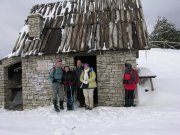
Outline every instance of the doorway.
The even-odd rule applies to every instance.
[[[74,63],[75,61],[74,65],[76,65],[77,60],[81,60],[82,63],[88,63],[91,68],[93,68],[94,72],[95,70],[96,76],[96,83],[97,81],[97,67],[96,56],[94,55],[90,56],[92,55],[88,56],[75,56],[74,59]],[[98,104],[98,90],[99,89],[95,88],[94,93],[94,106],[97,106]]]
[[[17,63],[13,65],[12,65],[9,67],[8,68],[7,73],[8,71],[8,75],[7,88],[5,92],[5,107],[6,109],[15,110],[23,110],[23,106],[22,93],[22,72],[21,63]]]

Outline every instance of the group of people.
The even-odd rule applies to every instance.
[[[69,66],[66,66],[62,67],[62,60],[61,58],[57,58],[54,66],[51,70],[49,74],[49,80],[51,84],[53,92],[53,101],[54,109],[58,112],[59,112],[61,108],[63,111],[64,107],[63,105],[64,103],[64,90],[66,94],[67,108],[67,110],[74,110],[75,96],[76,95],[79,102],[79,107],[85,107],[85,109],[92,110],[94,106],[93,103],[94,103],[93,98],[94,94],[94,90],[97,86],[96,79],[96,74],[93,69],[93,68],[90,67],[88,63],[86,63],[82,64],[81,60],[77,60],[76,66],[72,71]],[[134,92],[139,81],[138,75],[137,71],[133,69],[131,64],[129,63],[125,63],[125,71],[123,79],[123,83],[125,91],[125,107],[135,106],[134,101]]]
[[[54,67],[51,70],[49,76],[49,80],[52,86],[53,94],[53,101],[54,109],[58,112],[59,112],[61,108],[63,111],[64,107],[63,105],[64,103],[64,94],[63,90],[65,91],[67,99],[66,98],[67,104],[67,110],[74,110],[75,97],[76,93],[74,92],[77,92],[77,99],[79,102],[79,107],[84,107],[89,110],[92,110],[93,108],[93,102],[94,90],[97,86],[96,81],[96,75],[93,69],[94,68],[90,68],[88,63],[84,63],[83,66],[81,60],[77,60],[77,62],[76,66],[72,71],[69,66],[66,66],[62,67],[62,59],[58,58],[55,63]],[[64,90],[63,88],[64,86]]]

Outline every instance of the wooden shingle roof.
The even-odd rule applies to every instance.
[[[42,53],[44,54],[48,54],[73,51],[76,52],[84,51],[109,50],[136,49],[136,50],[145,49],[148,45],[148,36],[140,0],[69,0],[59,2],[46,4],[36,5],[32,8],[30,14],[40,14],[44,19],[44,24],[42,33],[40,39],[33,39],[29,37],[28,30],[25,28],[27,27],[26,23],[24,27],[21,31],[19,37],[15,46],[13,50],[13,55],[25,55],[38,54]]]

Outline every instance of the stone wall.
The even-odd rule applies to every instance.
[[[107,52],[102,55],[97,55],[97,71],[98,89],[98,101],[99,105],[112,106],[120,106],[124,105],[124,89],[122,83],[124,71],[124,64],[127,60],[129,62],[134,66],[132,67],[136,67],[136,52],[131,52],[131,53],[128,51],[124,52]]]
[[[58,55],[47,55],[45,56],[33,56],[25,58],[22,61],[22,74],[23,84],[22,82],[23,90],[23,105],[24,109],[29,109],[36,108],[39,106],[44,106],[51,105],[52,103],[52,90],[49,81],[48,82],[49,71],[52,67],[57,56],[58,57],[60,56]],[[73,57],[65,56],[61,56],[61,57],[63,60],[63,65],[67,65],[71,67],[71,69],[74,65],[74,61]]]
[[[3,75],[4,77],[4,72],[1,64],[0,67],[0,108],[4,107],[4,80]]]
[[[55,55],[33,56],[28,56],[22,59],[22,81],[23,103],[23,109],[31,109],[36,108],[40,106],[47,106],[52,104],[52,92],[50,84],[48,80],[49,72],[53,65],[56,58],[60,56],[63,61],[63,66],[67,65],[73,68],[74,66],[74,56],[87,56],[87,54],[74,54],[68,53],[70,54],[59,55]],[[127,61],[131,63],[136,68],[136,51],[129,52],[131,51],[115,51],[111,52],[107,51],[108,52],[96,53],[87,53],[90,55],[96,56],[97,68],[98,101],[98,105],[103,106],[122,106],[124,103],[124,89],[122,85],[122,79],[124,71],[124,63]],[[3,105],[4,94],[3,92],[8,89],[6,88],[7,82],[7,73],[6,68],[0,68],[0,74],[4,77],[0,77],[0,105]],[[6,65],[7,66],[8,64],[3,63],[2,66]]]
[[[42,16],[39,14],[33,14],[29,16],[28,17],[28,22],[27,22],[29,26],[29,37],[38,38],[39,40],[43,27],[43,20],[44,20]]]
[[[21,61],[21,58],[19,57],[13,57],[9,58],[6,58],[0,61],[3,63],[0,66],[0,107],[4,107],[5,106],[5,102],[8,103],[9,101],[8,102],[10,90],[9,87],[11,87],[9,82],[8,84],[8,67],[12,65]]]

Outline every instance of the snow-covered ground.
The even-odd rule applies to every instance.
[[[122,135],[179,135],[180,133],[180,65],[180,50],[172,50],[152,49],[149,51],[140,51],[140,57],[138,60],[138,66],[150,68],[157,76],[154,80],[155,91],[151,91],[145,92],[144,90],[150,88],[143,87],[139,87],[138,93],[139,97],[139,105],[136,107],[125,108],[123,107],[98,107],[91,111],[82,109],[77,109],[74,111],[62,111],[59,113],[57,113],[52,110],[52,106],[33,110],[26,110],[21,112],[17,111],[10,111],[2,109],[0,111],[0,135]]]

